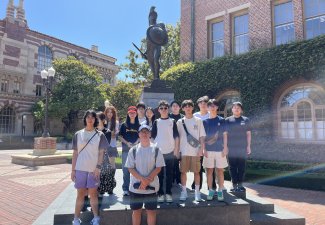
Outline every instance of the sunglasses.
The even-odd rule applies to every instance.
[[[168,110],[168,107],[159,107],[160,110]]]

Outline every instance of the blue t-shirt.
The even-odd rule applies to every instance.
[[[228,133],[228,139],[229,155],[246,155],[247,139],[247,131],[251,131],[251,128],[249,118],[242,116],[241,116],[237,118],[233,116],[229,116],[231,117],[226,118],[226,129]]]
[[[225,130],[225,121],[223,117],[218,116],[215,118],[209,118],[203,121],[203,123],[206,133],[206,139],[205,137],[206,142],[205,146],[207,151],[212,151],[221,152],[223,149],[223,133]],[[218,132],[218,137],[216,141],[212,144],[211,145],[207,144],[207,141],[215,136]]]

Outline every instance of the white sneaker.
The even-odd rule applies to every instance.
[[[182,191],[180,197],[180,201],[186,201],[187,197],[188,197],[187,192],[188,191]]]
[[[163,195],[159,195],[157,200],[159,204],[160,203],[164,203],[165,199],[165,196]]]
[[[78,218],[74,218],[74,220],[72,222],[73,225],[80,225],[81,224],[81,220]]]
[[[127,191],[123,191],[123,196],[129,196],[129,192]]]
[[[201,195],[200,191],[195,191],[195,201],[200,202],[198,201],[202,201],[201,196]]]
[[[173,201],[172,195],[168,194],[166,194],[166,202],[168,203],[172,203]]]
[[[91,222],[92,225],[100,225],[100,217],[98,216],[96,217],[94,217]]]

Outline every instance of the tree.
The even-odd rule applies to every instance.
[[[139,99],[141,89],[137,89],[133,83],[126,82],[122,81],[118,81],[117,85],[114,87],[108,85],[102,84],[104,85],[100,85],[100,91],[102,92],[102,96],[105,96],[106,100],[107,98],[111,104],[118,110],[119,114],[119,118],[123,120],[124,119],[126,118],[127,110],[129,106],[137,104],[137,103]]]
[[[97,107],[103,104],[104,98],[101,93],[98,85],[101,83],[102,79],[96,70],[87,65],[82,62],[77,60],[73,57],[69,57],[66,59],[57,59],[52,63],[56,71],[56,81],[52,93],[49,106],[50,114],[55,117],[60,118],[65,125],[65,132],[71,131],[71,126],[77,117],[79,111]]]
[[[41,134],[43,131],[43,124],[45,112],[45,105],[43,101],[37,101],[32,107],[32,114],[34,118],[34,130],[35,130],[37,134]]]
[[[168,32],[168,37],[169,39],[168,44],[162,47],[162,52],[160,60],[161,68],[161,74],[168,69],[173,66],[179,64],[180,60],[180,25],[178,22],[174,28],[172,25],[166,24],[166,28]],[[129,62],[122,64],[121,67],[124,70],[131,72],[127,77],[131,78],[138,82],[144,81],[145,82],[150,82],[153,78],[153,74],[150,69],[150,67],[147,61],[141,58],[141,54],[133,50],[129,50],[129,52],[126,58]],[[142,52],[146,52],[146,38],[142,38],[140,48]]]

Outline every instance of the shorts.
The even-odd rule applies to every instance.
[[[75,177],[75,185],[74,185],[76,189],[87,188],[97,188],[99,185],[99,179],[96,179],[93,173],[91,172],[82,171],[76,170]]]
[[[222,152],[208,151],[207,152],[208,157],[204,157],[203,160],[203,167],[206,168],[226,168],[228,165],[227,161],[227,157],[222,157]]]
[[[130,194],[130,207],[132,210],[136,210],[140,209],[144,206],[146,210],[156,210],[157,208],[157,195],[156,193],[150,194],[139,194],[131,192],[129,192]]]
[[[200,156],[181,156],[180,167],[180,171],[181,173],[192,172],[196,173],[200,172],[201,166],[200,160]]]

